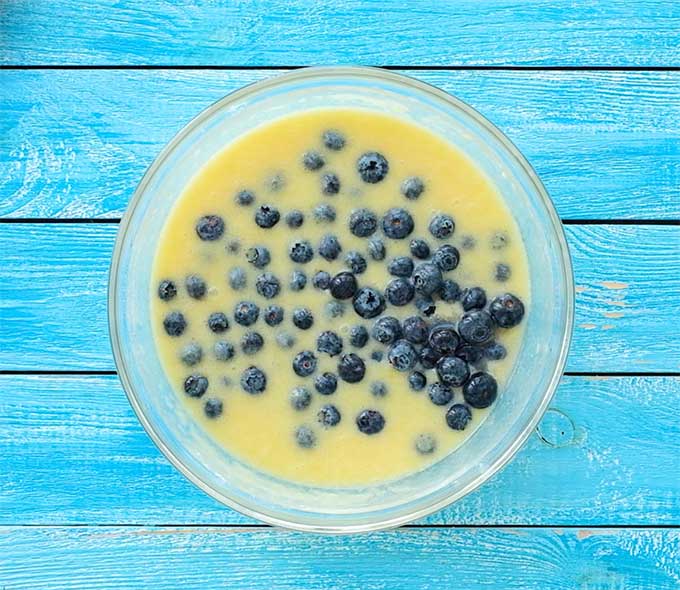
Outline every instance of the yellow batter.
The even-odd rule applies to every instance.
[[[363,323],[369,330],[374,320],[362,320],[347,302],[343,317],[329,318],[325,308],[332,299],[328,292],[315,289],[310,282],[316,270],[326,270],[332,274],[344,269],[343,256],[352,249],[365,254],[369,269],[358,277],[359,284],[383,288],[391,278],[385,264],[396,255],[409,255],[409,239],[422,236],[433,249],[442,243],[431,236],[426,226],[435,212],[452,214],[457,227],[449,242],[461,250],[460,266],[446,275],[464,287],[481,286],[490,298],[509,291],[528,302],[529,281],[525,251],[514,219],[494,187],[463,153],[423,128],[368,110],[313,110],[274,121],[225,146],[193,179],[167,219],[156,254],[152,294],[152,318],[158,353],[170,381],[198,422],[227,450],[260,470],[295,481],[325,486],[357,485],[394,478],[424,467],[455,449],[477,426],[488,410],[473,410],[473,419],[464,431],[453,431],[444,420],[446,408],[433,405],[425,390],[416,393],[409,388],[406,374],[395,371],[388,363],[370,360],[370,351],[387,349],[371,339],[361,351],[349,346],[349,327]],[[291,368],[293,356],[301,350],[316,351],[316,336],[326,328],[338,332],[344,339],[344,352],[355,352],[366,360],[366,377],[355,385],[338,380],[338,390],[329,397],[314,392],[313,377],[299,378]],[[367,253],[368,240],[352,236],[346,222],[352,210],[366,206],[381,215],[391,207],[405,207],[415,219],[415,229],[408,239],[394,240],[377,233],[387,246],[386,261],[374,262]],[[338,260],[328,263],[317,254],[309,264],[293,264],[288,255],[288,244],[303,237],[316,246],[327,232],[337,235],[344,249]],[[273,259],[266,269],[282,280],[282,294],[268,301],[255,292],[255,278],[263,272],[245,261],[244,251],[257,244],[269,248]],[[287,316],[279,327],[268,327],[261,319],[248,329],[232,320],[236,302],[252,300],[263,309],[272,302],[284,306]],[[487,368],[499,381],[499,397],[513,363],[523,327],[500,331],[497,339],[509,350],[503,361],[490,361]],[[375,184],[363,183],[356,170],[356,160],[367,151],[381,152],[391,166],[385,180]],[[195,228],[198,219],[205,214],[221,215],[227,224],[222,238],[215,241],[199,241]],[[264,370],[269,381],[265,393],[249,396],[238,384],[243,369],[253,364]],[[369,436],[358,431],[354,417],[367,407],[379,410],[386,420],[382,432]],[[269,202],[281,211],[282,220],[270,230],[258,227],[253,220],[256,207]],[[209,389],[201,399],[186,397],[182,386],[187,375],[198,372],[209,379]],[[238,345],[244,332],[254,329],[264,337],[264,348],[253,357],[241,353]],[[181,337],[168,337],[163,328],[163,318],[171,311],[182,311],[188,324]],[[208,294],[200,301],[188,297],[184,284],[186,275],[199,274],[208,284]],[[343,415],[339,425],[323,429],[316,420],[320,406],[334,403]],[[426,188],[418,200],[407,200],[400,192],[400,184],[410,175],[423,178]],[[313,394],[312,404],[303,411],[294,410],[288,397],[295,386],[306,386]],[[308,307],[314,314],[313,329],[299,330],[290,322],[293,307]],[[180,349],[192,341],[203,347],[203,361],[189,368],[180,359]],[[229,317],[230,328],[222,334],[213,334],[206,325],[208,314],[221,310]],[[319,188],[322,174],[335,171],[342,183],[338,195],[324,196]],[[338,218],[331,224],[316,223],[311,211],[322,202],[334,206]],[[213,347],[218,340],[231,341],[237,350],[233,359],[224,363],[214,358]],[[328,129],[339,130],[347,141],[339,152],[324,147],[321,134]],[[301,424],[313,428],[317,438],[314,448],[300,448],[294,433]],[[236,265],[247,271],[247,289],[234,292],[226,277]],[[414,440],[423,432],[432,435],[438,444],[434,454],[417,453]],[[305,170],[301,156],[310,150],[319,151],[326,163],[320,171]],[[165,278],[178,284],[178,295],[168,302],[159,300],[156,287]],[[287,283],[292,270],[303,269],[309,281],[302,292],[292,292]],[[437,316],[455,320],[463,311],[458,303],[437,302]],[[223,415],[210,419],[203,413],[206,398],[219,398],[223,404]],[[282,218],[293,208],[306,214],[301,228],[292,231]],[[337,372],[337,358],[319,353],[319,371]],[[245,188],[256,194],[254,205],[236,205],[234,195]],[[386,313],[401,318],[417,313],[414,306],[388,307]],[[511,277],[501,284],[493,275],[499,262],[511,268]],[[384,381],[388,394],[378,399],[369,390],[373,381]],[[283,331],[297,340],[292,348],[282,348],[275,339]],[[505,247],[495,250],[490,244],[499,230],[508,237]],[[238,239],[241,251],[233,253],[227,244]],[[434,371],[425,371],[429,384],[437,379]],[[460,388],[455,390],[454,402],[463,402]]]

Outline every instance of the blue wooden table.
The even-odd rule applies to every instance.
[[[523,3],[507,0],[249,0],[224,2],[11,0],[0,5],[0,588],[321,588],[376,588],[676,589],[680,587],[680,6],[676,0],[639,1],[539,0]],[[539,171],[563,219],[574,261],[577,290],[576,328],[567,373],[540,427],[512,463],[477,492],[419,523],[395,531],[348,538],[318,537],[272,530],[215,503],[180,476],[150,442],[132,412],[117,379],[108,340],[106,312],[107,270],[119,220],[140,177],[162,146],[200,109],[240,86],[303,64],[382,64],[439,86],[473,105],[510,136]]]

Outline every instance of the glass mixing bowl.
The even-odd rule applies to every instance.
[[[242,88],[212,105],[190,122],[163,150],[141,180],[120,226],[111,266],[109,292],[109,320],[113,351],[122,384],[144,428],[168,459],[192,482],[222,503],[268,523],[301,530],[330,533],[349,533],[392,527],[430,514],[476,489],[510,460],[534,429],[550,401],[562,373],[570,340],[573,317],[573,282],[569,253],[560,221],[544,187],[524,157],[502,133],[472,108],[441,90],[405,76],[373,68],[333,67],[302,69]],[[326,488],[295,484],[258,471],[222,450],[193,420],[166,378],[155,348],[150,319],[151,272],[158,239],[168,214],[191,178],[213,155],[237,137],[266,122],[304,109],[354,107],[395,115],[432,130],[466,153],[486,174],[513,211],[527,250],[531,283],[531,301],[525,320],[525,333],[514,370],[486,419],[459,448],[428,468],[395,480],[358,488]]]

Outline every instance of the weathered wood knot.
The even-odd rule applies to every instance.
[[[576,438],[576,426],[571,418],[561,411],[555,408],[549,408],[546,412],[536,429],[536,433],[542,442],[551,447],[560,448],[572,444]]]

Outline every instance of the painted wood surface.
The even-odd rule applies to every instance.
[[[3,303],[0,313],[0,370],[113,370],[114,366],[110,350],[106,315],[108,268],[117,226],[113,224],[0,224],[0,291]],[[680,315],[680,226],[567,226],[566,230],[573,258],[577,291],[576,326],[567,369],[571,371],[626,372],[677,371],[680,366],[680,334],[677,328]]]
[[[680,440],[680,377],[603,378],[565,377],[538,430],[506,468],[470,496],[423,521],[429,524],[492,525],[680,525],[680,458],[677,451]],[[0,406],[0,525],[225,524],[254,522],[218,504],[183,478],[162,456],[141,428],[115,376],[4,376],[0,376],[0,389],[6,393]]]
[[[0,530],[0,579],[7,590],[97,588],[101,589],[146,588],[150,589],[223,587],[253,590],[265,589],[380,590],[448,588],[546,590],[572,588],[584,590],[676,590],[680,581],[680,532],[671,530],[561,529],[405,529],[349,539],[278,532],[267,529],[200,528],[13,528]]]
[[[333,64],[486,65],[671,66],[680,62],[680,33],[677,27],[680,7],[674,0],[641,0],[636,2],[583,0],[539,0],[521,3],[505,0],[443,2],[436,0],[346,0],[294,2],[287,0],[265,0],[175,3],[170,0],[108,2],[104,0],[61,0],[53,2],[4,2],[0,11],[0,64],[169,64],[192,65],[217,64],[235,66]]]
[[[200,110],[242,85],[279,73],[270,71],[131,71],[127,70],[83,71],[15,71],[0,71],[0,215],[6,217],[119,217],[146,168],[170,138]],[[419,71],[407,73],[461,97],[498,125],[528,157],[546,185],[563,217],[573,219],[680,219],[680,72],[557,72]]]

